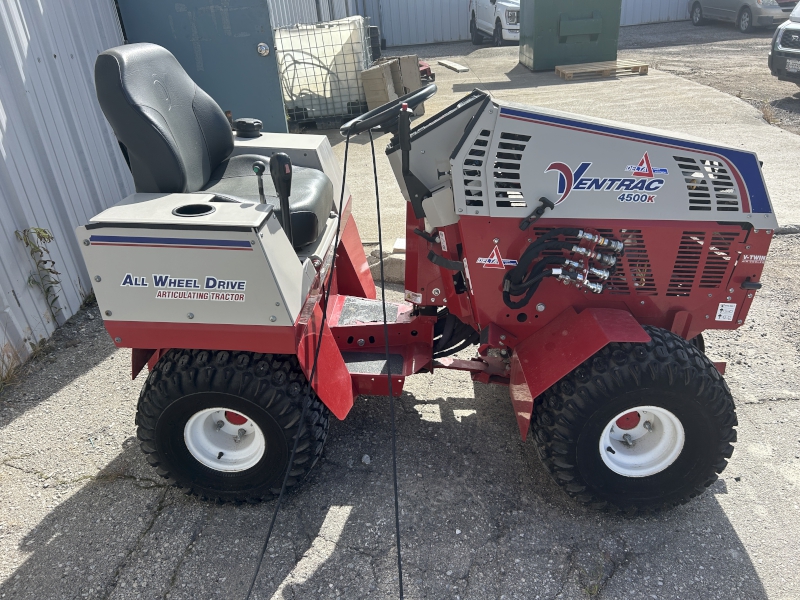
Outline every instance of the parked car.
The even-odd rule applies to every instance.
[[[751,32],[754,27],[776,25],[786,20],[797,3],[797,0],[689,0],[688,7],[692,22],[696,26],[702,25],[708,20],[718,20],[735,22],[740,32],[745,33]]]
[[[484,42],[484,38],[489,38],[495,46],[501,46],[504,42],[511,41],[519,42],[519,13],[520,7],[519,0],[470,0],[469,5],[471,39],[473,44],[478,45]]]
[[[777,28],[773,37],[768,58],[768,64],[772,74],[780,80],[794,82],[800,86],[800,5],[797,5],[791,13],[789,19]]]

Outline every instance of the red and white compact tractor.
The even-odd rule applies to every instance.
[[[413,129],[411,111],[437,90],[433,84],[343,125],[347,138],[372,129],[394,133],[386,151],[407,204],[405,302],[384,304],[378,300],[352,211],[353,200],[326,136],[260,133],[251,119],[235,130],[217,104],[194,83],[168,51],[152,44],[133,44],[102,52],[96,63],[97,99],[127,153],[137,191],[76,230],[106,327],[117,347],[132,349],[132,376],[149,366],[136,417],[141,448],[158,474],[187,491],[215,500],[255,501],[276,496],[286,473],[288,487],[300,483],[321,456],[331,415],[344,420],[358,395],[399,395],[408,376],[451,368],[469,372],[475,381],[507,385],[522,438],[530,435],[546,468],[569,495],[585,505],[631,512],[664,508],[688,501],[713,483],[731,456],[738,421],[723,366],[706,358],[701,333],[708,329],[735,329],[743,323],[757,290],[776,222],[757,157],[751,152],[643,128],[499,101],[478,89]]]

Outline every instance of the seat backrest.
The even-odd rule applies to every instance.
[[[233,151],[233,138],[230,125],[224,113],[212,98],[196,85],[172,54],[161,46],[147,43],[137,43],[109,49],[99,55],[95,65],[95,87],[100,106],[118,138],[126,147],[137,192],[189,193],[198,191],[204,186],[213,170]]]

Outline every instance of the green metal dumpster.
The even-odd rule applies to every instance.
[[[519,62],[533,71],[552,70],[558,65],[564,65],[616,60],[622,0],[521,0]]]

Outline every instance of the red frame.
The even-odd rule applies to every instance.
[[[518,219],[462,216],[457,224],[437,229],[442,243],[434,244],[413,232],[426,226],[424,220],[416,219],[411,204],[407,205],[405,289],[419,307],[444,307],[482,333],[478,357],[469,361],[455,358],[432,359],[435,315],[413,314],[410,305],[402,305],[396,322],[387,325],[390,353],[403,356],[402,372],[392,374],[392,394],[401,395],[406,376],[441,368],[469,371],[476,382],[508,384],[521,436],[526,438],[535,398],[610,342],[645,342],[650,339],[640,325],[648,324],[668,329],[688,339],[709,328],[734,329],[744,321],[756,292],[742,287],[744,281],[759,282],[764,263],[744,256],[766,256],[773,233],[729,223],[664,221],[591,221],[592,230],[619,240],[642,240],[647,253],[646,265],[629,245],[615,287],[626,286],[625,293],[592,294],[549,278],[544,280],[530,304],[519,310],[509,310],[502,301],[502,281],[505,269],[484,267],[477,259],[487,257],[496,246],[504,259],[517,259],[535,236],[552,227],[581,227],[576,221],[550,220],[520,232]],[[306,375],[310,376],[318,340],[323,336],[318,365],[311,385],[337,418],[344,419],[358,394],[388,395],[388,376],[348,371],[343,352],[384,352],[386,342],[383,323],[338,324],[347,296],[376,299],[376,291],[348,199],[342,214],[342,229],[331,292],[323,323],[321,282],[318,277],[295,324],[289,327],[218,325],[106,321],[106,327],[118,347],[133,347],[132,372],[134,378],[146,363],[152,369],[167,347],[296,354]],[[463,274],[434,265],[427,257],[430,251],[466,265]],[[715,321],[718,303],[736,303],[733,321]],[[675,287],[677,255],[691,255],[693,263],[680,272],[682,285]],[[506,350],[507,360],[488,351],[492,349]],[[715,273],[714,286],[704,278],[709,269]],[[643,283],[643,289],[631,285],[635,280]]]

